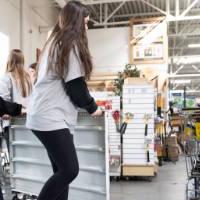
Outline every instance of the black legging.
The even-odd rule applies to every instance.
[[[54,173],[48,180],[43,187],[38,197],[38,200],[67,200],[68,196],[69,184],[75,179],[78,174],[79,170],[79,166],[76,152],[73,140],[73,137],[68,129],[60,129],[62,130],[48,131],[37,131],[33,130],[33,132],[43,144],[47,151],[51,161]]]
[[[0,200],[4,200],[2,190],[1,186],[0,189]]]

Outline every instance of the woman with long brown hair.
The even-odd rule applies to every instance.
[[[24,63],[24,56],[22,51],[18,49],[12,49],[10,53],[8,58],[6,72],[2,78],[0,80],[0,95],[3,99],[8,101],[17,103],[22,105],[24,110],[26,110],[28,100],[28,96],[29,96],[32,90],[32,86],[31,79],[28,73],[25,68]],[[4,133],[7,144],[8,152],[9,150],[9,137],[8,128],[10,123],[9,118],[10,120],[10,115],[6,114],[2,116],[3,122]]]
[[[17,49],[13,49],[10,53],[8,58],[6,72],[2,78],[0,80],[0,95],[3,99],[11,102],[15,102],[22,105],[24,109],[27,107],[28,96],[29,96],[32,90],[32,86],[31,79],[29,75],[24,66],[24,56],[21,50]],[[5,135],[8,144],[9,138],[8,129],[10,116],[6,114],[2,116],[4,129]],[[9,145],[8,148],[9,150]]]
[[[25,107],[27,104],[27,97],[30,95],[32,88],[31,80],[29,75],[24,66],[24,56],[21,50],[17,49],[13,49],[10,53],[9,57],[8,58],[6,71],[5,75],[1,78],[0,83],[0,96],[4,99],[9,101],[16,102],[21,104]]]
[[[11,115],[14,116],[19,115],[23,112],[22,107],[23,106],[24,110],[27,105],[27,97],[30,95],[32,88],[31,80],[29,75],[25,69],[24,64],[24,56],[21,50],[17,49],[13,49],[10,53],[9,57],[8,58],[6,72],[2,78],[0,80],[0,90],[1,104],[4,108],[0,120],[3,120],[2,123],[4,130],[4,136],[6,140],[8,151],[9,153],[9,127],[10,123],[9,118],[10,120]],[[0,199],[3,199],[3,196],[1,190],[0,193]],[[7,104],[6,103],[5,105],[6,101],[8,101]],[[12,103],[12,102],[16,102],[17,103]],[[2,104],[3,101],[3,106]]]
[[[37,80],[34,86],[27,114],[27,125],[44,145],[47,151],[53,166],[54,173],[45,184],[39,195],[38,200],[67,200],[69,185],[76,177],[79,171],[79,166],[73,139],[74,127],[77,119],[78,107],[84,109],[93,116],[99,116],[103,112],[99,110],[93,98],[90,95],[85,80],[89,78],[93,67],[90,54],[88,47],[88,43],[86,34],[87,24],[89,20],[89,13],[87,7],[79,2],[75,1],[69,1],[60,12],[57,22],[42,52],[37,69],[38,71]]]

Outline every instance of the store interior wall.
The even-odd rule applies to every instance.
[[[47,22],[36,12],[34,10],[31,6],[29,0],[23,0],[24,5],[23,22],[23,47],[21,48],[20,42],[20,0],[1,0],[0,3],[0,42],[4,41],[2,46],[1,42],[1,48],[3,53],[0,54],[3,57],[0,57],[0,75],[2,74],[5,68],[8,53],[11,49],[16,48],[20,48],[24,51],[25,59],[25,65],[27,66],[31,63],[36,61],[36,48],[42,48],[47,38],[48,30],[40,32],[39,26],[49,26],[48,22]],[[55,21],[57,12],[52,8],[48,7],[45,11],[45,15],[49,18],[49,21]],[[5,42],[5,38],[7,38],[9,42]]]
[[[115,28],[95,29],[89,30],[88,33],[89,47],[93,58],[94,66],[94,71],[97,72],[114,72],[122,70],[124,67],[129,61],[129,48],[128,44],[129,38],[129,28],[125,27],[126,28]]]
[[[113,28],[95,29],[89,30],[88,33],[89,47],[93,58],[94,66],[94,71],[97,72],[117,72],[124,69],[124,66],[129,63],[129,28],[127,27],[122,27],[118,28]],[[152,76],[153,77],[157,73],[166,74],[168,71],[168,63],[164,63],[162,64],[153,64],[137,65],[138,68],[145,71],[146,69],[151,70]]]
[[[116,73],[124,70],[125,65],[129,63],[129,35],[130,35],[128,27],[122,27],[118,28],[113,28],[93,29],[88,31],[89,47],[93,58],[94,66],[94,74],[103,73]],[[167,108],[168,104],[168,91],[167,93],[168,85],[168,62],[160,64],[136,64],[137,67],[148,80],[155,79],[153,78],[157,77],[157,84],[158,92],[162,93],[163,97],[163,106]]]
[[[127,63],[129,63],[129,27],[121,27],[119,28],[112,28],[94,29],[88,30],[89,45],[93,59],[94,63],[94,72],[115,72],[122,71]],[[23,39],[23,49],[25,56],[25,62],[26,66],[35,61],[36,57],[36,47],[41,49],[45,42],[47,37],[49,28],[45,29],[41,32],[39,27],[52,27],[56,19],[58,12],[54,8],[48,7],[43,11],[47,17],[45,19],[41,17],[38,13],[34,11],[30,4],[31,0],[23,0],[24,4]],[[1,74],[6,62],[8,53],[11,49],[16,48],[20,48],[20,0],[0,0],[0,16],[2,20],[0,20],[0,40],[4,41],[4,47],[1,46],[3,53],[0,52],[1,57],[0,58],[0,74]],[[162,73],[167,73],[167,64],[160,64],[156,66],[154,64],[153,68]],[[137,65],[138,69],[142,69],[146,67],[143,65]],[[8,40],[8,44],[6,46],[5,36]],[[4,37],[1,39],[1,33]],[[46,0],[44,0],[44,4]]]

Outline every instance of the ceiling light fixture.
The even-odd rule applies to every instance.
[[[200,43],[196,43],[198,44],[189,44],[188,47],[191,48],[200,48]]]
[[[190,84],[191,82],[191,80],[187,79],[183,79],[179,80],[174,80],[173,83],[176,84]]]

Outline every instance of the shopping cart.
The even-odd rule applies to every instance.
[[[193,109],[183,109],[184,119],[184,126],[185,144],[184,148],[185,152],[185,157],[187,174],[186,193],[186,199],[189,200],[200,200],[200,141],[196,134],[196,129],[195,127],[198,122],[200,118],[200,110],[199,108],[195,108]]]
[[[186,152],[185,153],[185,157],[187,174],[186,193],[186,199],[189,200],[199,200],[200,198],[200,141],[199,141],[195,139],[190,139],[192,140],[187,141],[185,145]]]

